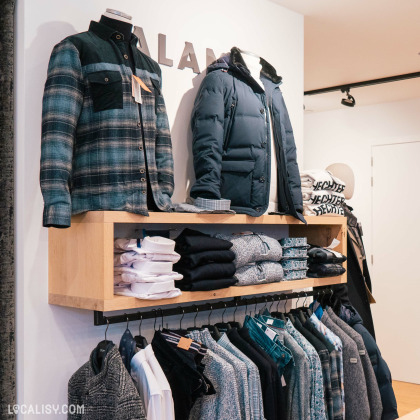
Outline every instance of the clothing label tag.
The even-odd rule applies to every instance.
[[[133,75],[133,77],[138,83],[141,87],[142,89],[150,93],[152,92],[150,90],[143,81],[137,76]]]
[[[193,340],[189,338],[181,337],[177,346],[177,347],[188,351],[193,341]]]
[[[272,325],[274,321],[273,319],[267,319],[266,323],[270,325]]]
[[[283,374],[281,377],[281,381],[282,387],[285,387],[286,386],[286,382]]]
[[[136,103],[142,104],[141,90],[141,87],[136,77],[136,76],[133,75],[132,78],[132,95]]]
[[[330,250],[336,248],[340,243],[340,241],[334,238],[330,245],[326,248]]]
[[[361,355],[365,355],[366,354],[366,350],[360,350],[359,353]]]
[[[267,329],[265,332],[265,333],[271,340],[275,340],[274,339],[276,335],[276,334],[272,329],[268,328]]]
[[[355,364],[357,364],[357,358],[350,358],[350,363]]]

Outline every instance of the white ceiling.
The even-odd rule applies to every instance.
[[[326,87],[420,71],[420,0],[270,0],[305,15],[305,91]],[[358,106],[420,97],[420,78],[407,81],[384,84],[372,87],[354,89],[350,92],[355,98]],[[340,108],[340,99],[345,96],[340,92],[305,97],[306,110],[316,111]]]

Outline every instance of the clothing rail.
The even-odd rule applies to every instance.
[[[256,305],[262,303],[272,304],[272,302],[313,296],[317,296],[328,293],[332,294],[334,290],[330,287],[318,288],[315,290],[305,292],[305,291],[290,293],[285,293],[246,298],[240,297],[236,297],[231,300],[226,301],[210,302],[198,305],[181,306],[165,309],[157,308],[147,311],[142,312],[140,311],[109,316],[104,315],[103,311],[94,311],[94,325],[96,326],[134,321],[147,319],[160,318],[164,318],[169,316],[182,315],[189,313],[193,313],[244,306]]]

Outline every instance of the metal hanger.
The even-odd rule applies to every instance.
[[[256,296],[254,299],[255,303],[254,312],[254,316],[256,316],[257,312],[257,306],[258,302]]]
[[[235,300],[235,308],[233,314],[233,321],[229,322],[229,323],[232,328],[236,328],[239,329],[243,326],[238,322],[236,320],[236,312],[238,308],[238,302],[239,301]]]
[[[286,321],[285,315],[284,314],[287,302],[287,295],[282,293],[278,297],[277,309],[276,311],[271,313],[271,316],[282,320],[285,321]],[[283,312],[280,312],[279,309],[279,305],[281,300],[285,300],[285,304]],[[283,296],[286,299],[282,299]]]
[[[174,332],[182,336],[183,336],[187,335],[188,331],[188,330],[182,328],[182,322],[185,315],[185,308],[181,307],[183,306],[178,306],[178,307],[180,310],[180,315],[182,311],[182,315],[180,319],[179,330],[174,330]]]
[[[154,330],[155,332],[156,330],[156,325],[157,315],[157,311],[156,309],[152,309],[152,310],[155,314],[154,327],[153,326]]]
[[[227,305],[225,301],[224,304],[225,307],[222,313],[222,322],[220,323],[216,323],[215,325],[219,330],[221,333],[226,332],[232,329],[231,325],[227,322],[224,321],[224,315],[227,309]]]
[[[109,319],[106,319],[107,325],[105,332],[105,341],[107,341],[107,332],[110,324]]]
[[[210,311],[208,317],[208,324],[202,326],[203,329],[207,328],[212,336],[216,341],[221,337],[220,331],[218,330],[217,326],[211,324],[210,320],[213,309],[212,303],[211,305],[210,303],[208,304],[210,307]]]
[[[198,327],[196,325],[196,320],[199,312],[199,308],[196,304],[192,305],[196,308],[196,313],[194,317],[194,326],[192,327],[188,327],[187,330],[190,331],[198,330]]]
[[[148,345],[148,343],[145,337],[143,337],[141,333],[141,329],[143,318],[140,312],[138,312],[140,319],[139,330],[139,334],[136,336],[134,338],[137,347],[143,349]]]
[[[182,330],[182,321],[185,315],[185,312],[184,307],[183,309],[180,305],[180,309],[182,310],[182,315],[180,319],[179,329]]]
[[[272,298],[272,300],[271,304],[269,308],[269,312],[271,313],[271,310],[275,301],[275,296],[277,295],[274,295],[270,298]]]

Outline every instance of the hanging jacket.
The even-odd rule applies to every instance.
[[[90,359],[73,374],[68,383],[68,405],[75,407],[74,411],[69,409],[68,420],[114,420],[119,419],[146,420],[143,404],[131,377],[124,365],[118,350],[113,343],[109,341],[101,367],[97,366],[97,347],[92,351]]]
[[[227,199],[231,200],[231,208],[238,213],[244,213],[255,217],[263,214],[268,209],[271,171],[271,161],[270,122],[267,113],[270,113],[273,128],[274,142],[276,147],[279,212],[290,214],[304,222],[300,178],[296,155],[296,148],[291,124],[282,94],[279,87],[282,79],[271,65],[261,58],[261,79],[264,89],[253,79],[238,48],[234,47],[231,51],[209,66],[196,98],[191,121],[193,136],[193,150],[196,181],[191,191],[192,198]]]
[[[120,210],[147,215],[147,177],[149,179],[154,201],[161,211],[170,211],[172,207],[171,198],[174,187],[172,147],[168,120],[164,101],[161,91],[161,70],[158,64],[136,48],[138,38],[133,35],[128,45],[124,41],[124,36],[112,28],[92,20],[88,31],[68,37],[55,46],[51,54],[43,99],[40,183],[44,201],[43,226],[70,227],[71,215],[93,210]],[[136,74],[145,85],[141,90],[141,107],[134,100],[132,94],[132,70],[130,65],[128,48],[133,55]]]
[[[363,234],[361,226],[356,217],[352,212],[352,208],[344,203],[342,203],[342,207],[347,220],[348,233],[347,238],[347,284],[333,286],[334,294],[343,304],[351,304],[357,311],[363,320],[364,326],[375,339],[375,334],[373,321],[370,304],[375,302],[371,294],[372,288],[369,272],[366,260],[366,256],[362,238]]]
[[[397,404],[392,385],[392,379],[390,370],[385,360],[382,358],[381,353],[374,339],[364,325],[362,319],[354,307],[346,304],[341,306],[341,309],[339,314],[340,318],[353,328],[357,332],[361,335],[369,355],[379,388],[383,407],[382,420],[393,420],[398,418]]]

